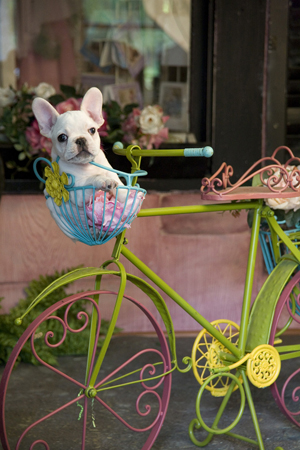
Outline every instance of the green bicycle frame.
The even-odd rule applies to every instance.
[[[127,259],[173,300],[202,326],[225,346],[237,359],[244,355],[246,341],[248,321],[251,302],[252,288],[254,276],[258,240],[261,218],[262,201],[247,201],[247,202],[204,205],[198,205],[179,207],[173,207],[144,209],[139,212],[138,217],[145,217],[165,215],[170,215],[211,212],[220,211],[226,211],[252,209],[254,210],[254,217],[251,235],[245,286],[241,319],[241,326],[240,337],[238,347],[234,345],[221,333],[217,330],[196,310],[156,274],[138,258],[124,245],[121,248],[120,253]]]

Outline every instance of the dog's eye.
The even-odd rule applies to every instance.
[[[59,142],[65,142],[68,138],[69,137],[65,134],[62,134],[57,137],[59,138],[57,138]]]
[[[91,135],[95,134],[96,130],[95,128],[91,128],[88,130]]]

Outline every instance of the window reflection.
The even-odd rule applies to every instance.
[[[1,37],[2,47],[7,51],[1,54],[1,86],[20,86],[25,82],[33,86],[46,81],[58,90],[61,84],[81,87],[83,91],[92,86],[98,86],[104,94],[104,100],[114,99],[123,103],[134,101],[143,106],[159,103],[170,117],[169,128],[178,131],[188,132],[188,93],[190,50],[190,0],[18,0],[14,2],[1,0]]]

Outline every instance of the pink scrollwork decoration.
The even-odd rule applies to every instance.
[[[222,190],[222,196],[227,197],[225,196],[232,193],[238,188],[249,185],[249,181],[253,180],[254,177],[259,175],[262,186],[268,188],[270,192],[275,193],[279,195],[289,189],[300,194],[300,158],[294,156],[291,150],[288,147],[282,146],[275,150],[271,157],[262,158],[254,164],[234,183],[230,180],[234,173],[232,166],[223,163],[216,173],[211,178],[202,178],[202,184],[201,191],[204,196],[210,193],[220,194]],[[277,158],[277,153],[283,149],[288,155],[288,161],[282,165]]]

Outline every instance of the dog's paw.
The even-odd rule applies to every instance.
[[[102,181],[101,181],[97,187],[99,189],[107,192],[111,191],[116,188],[118,184],[115,180],[111,179],[106,179]]]
[[[119,188],[118,193],[117,191],[114,195],[116,196],[116,200],[122,203],[125,203],[125,201],[127,197],[128,193],[127,189],[125,189]]]

